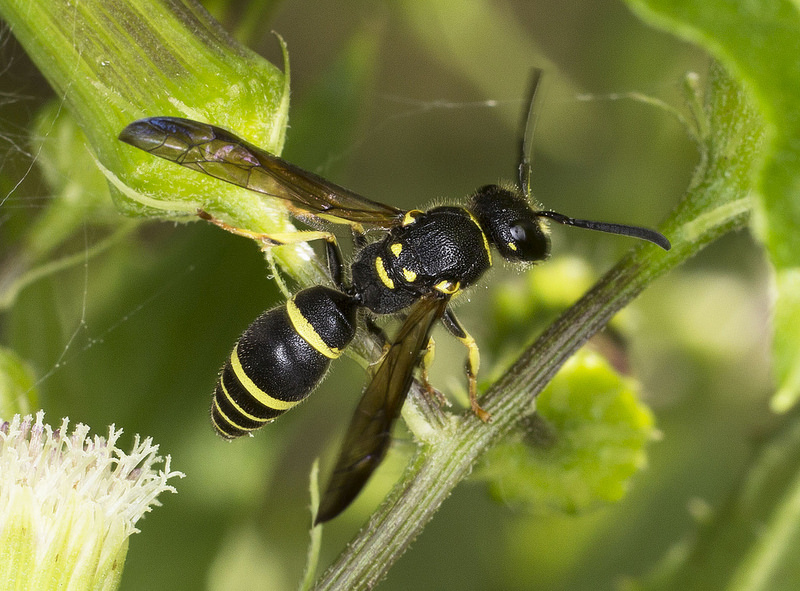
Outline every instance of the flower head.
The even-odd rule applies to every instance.
[[[0,577],[12,588],[38,589],[115,589],[119,581],[130,535],[137,532],[136,523],[153,505],[158,505],[157,496],[163,491],[176,492],[167,482],[170,478],[184,475],[170,469],[170,456],[165,457],[162,471],[154,469],[162,460],[151,438],[140,439],[137,434],[131,453],[126,453],[115,446],[123,430],[109,427],[108,437],[90,436],[88,426],[79,423],[68,435],[69,418],[65,418],[56,430],[43,422],[44,412],[40,410],[35,417],[15,415],[11,421],[0,423]]]

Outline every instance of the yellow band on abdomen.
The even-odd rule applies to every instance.
[[[339,349],[329,347],[323,340],[312,325],[297,306],[293,298],[287,301],[287,311],[291,322],[298,335],[302,338],[312,347],[321,354],[331,359],[337,359],[343,352]]]
[[[240,383],[255,400],[267,407],[276,410],[287,410],[297,405],[301,401],[285,401],[274,398],[257,386],[245,372],[238,356],[238,342],[231,354],[230,362],[234,373]]]

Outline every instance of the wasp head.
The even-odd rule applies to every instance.
[[[477,190],[470,200],[468,208],[477,219],[488,240],[500,253],[505,259],[515,262],[536,262],[544,259],[549,255],[550,243],[546,229],[540,216],[532,210],[527,199],[518,190],[506,188],[496,185],[487,185]]]

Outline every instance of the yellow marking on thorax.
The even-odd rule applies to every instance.
[[[336,359],[342,354],[342,350],[330,347],[324,342],[313,326],[303,314],[297,306],[293,298],[287,301],[287,311],[291,322],[296,332],[313,348],[322,355],[331,359]]]
[[[509,242],[507,244],[508,248],[509,248],[514,251],[517,251],[517,247],[515,243]]]
[[[417,210],[409,210],[405,215],[402,222],[401,226],[407,226],[415,222],[416,218],[424,212]]]
[[[489,266],[493,265],[492,264],[492,255],[487,236],[485,232],[478,221],[474,216],[469,210],[465,210],[468,214],[473,223],[477,226],[481,233],[485,249],[488,259]]]
[[[287,410],[297,405],[301,401],[286,401],[277,399],[271,396],[256,385],[245,372],[238,355],[238,342],[231,355],[230,361],[234,374],[241,384],[253,398],[266,407],[276,410]]]
[[[402,268],[402,272],[405,280],[410,283],[415,281],[417,277],[417,273],[412,270],[406,268]],[[395,257],[398,259],[403,249],[402,243],[396,242],[390,245],[390,250]],[[389,287],[393,289],[393,284]]]
[[[390,289],[394,289],[395,287],[394,281],[389,277],[381,257],[376,257],[375,264],[377,274],[381,281],[386,287]]]

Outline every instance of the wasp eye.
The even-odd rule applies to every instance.
[[[549,250],[549,240],[537,221],[523,219],[510,223],[508,227],[508,239],[507,248],[499,248],[504,256],[508,259],[532,262],[546,258]]]
[[[511,225],[510,230],[511,237],[514,242],[523,242],[526,240],[527,234],[525,227],[520,223]]]

